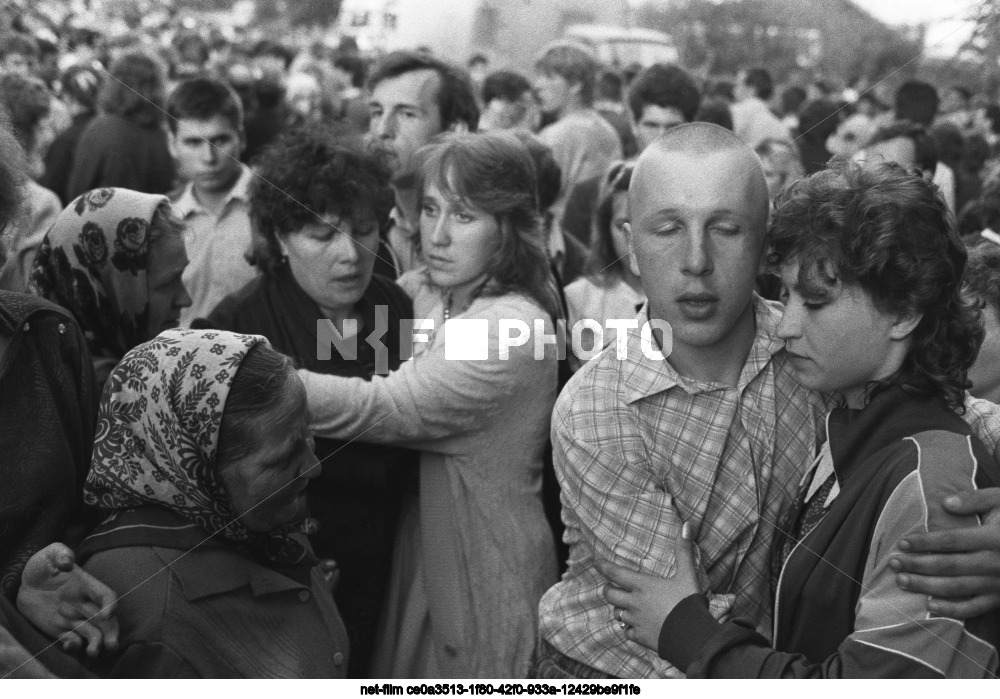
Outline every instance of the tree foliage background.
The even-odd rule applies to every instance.
[[[677,39],[684,64],[703,74],[727,74],[751,65],[767,66],[779,80],[801,71],[850,79],[862,75],[877,79],[915,62],[922,53],[923,37],[919,31],[909,31],[886,26],[848,0],[827,0],[821,3],[796,0],[674,0],[669,3],[650,1],[637,8],[635,24],[665,31]]]

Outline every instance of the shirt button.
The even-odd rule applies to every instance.
[[[300,602],[304,603],[309,601],[311,596],[309,591],[301,590],[298,595]]]
[[[57,328],[60,335],[62,335],[66,333],[66,328],[65,324],[61,323],[59,323]]]
[[[342,665],[344,661],[344,654],[338,651],[334,654],[333,659],[334,665],[338,666]]]

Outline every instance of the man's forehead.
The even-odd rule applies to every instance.
[[[666,151],[655,147],[642,157],[636,167],[631,180],[630,197],[637,207],[675,199],[683,195],[697,194],[705,189],[705,185],[716,191],[742,192],[748,189],[756,171],[760,172],[760,165],[756,158],[748,158],[741,152],[723,150],[707,153],[690,153],[683,151]]]
[[[409,104],[432,103],[436,100],[441,81],[439,74],[434,69],[419,69],[381,80],[372,90],[371,100],[385,105],[390,104],[402,103]]]
[[[237,133],[236,127],[226,118],[220,115],[206,120],[183,118],[177,120],[177,138],[200,138],[209,139],[224,135]]]

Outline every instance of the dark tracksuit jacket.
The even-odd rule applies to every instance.
[[[720,624],[709,613],[701,595],[690,595],[667,616],[660,637],[660,655],[692,677],[755,677],[778,678],[827,677],[973,677],[997,676],[1000,613],[995,612],[964,622],[931,615],[926,608],[926,597],[899,589],[889,563],[902,537],[918,532],[977,525],[977,517],[956,517],[943,510],[941,503],[949,494],[1000,484],[1000,470],[961,417],[939,402],[917,399],[894,387],[877,395],[863,410],[835,409],[826,422],[834,470],[840,491],[821,520],[790,552],[781,571],[774,601],[774,647],[747,623],[735,620]]]

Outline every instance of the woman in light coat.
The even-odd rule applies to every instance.
[[[525,677],[535,638],[538,600],[557,577],[554,542],[543,512],[541,493],[543,453],[547,445],[550,412],[558,391],[555,341],[541,345],[542,333],[552,336],[558,307],[537,215],[535,170],[522,143],[506,135],[455,135],[422,151],[418,174],[421,211],[419,243],[426,266],[406,274],[399,283],[413,298],[416,319],[431,319],[434,328],[414,331],[414,358],[389,375],[375,376],[371,381],[300,372],[307,390],[313,428],[318,436],[403,445],[420,450],[420,496],[404,512],[396,544],[393,575],[373,671],[376,677]]]

